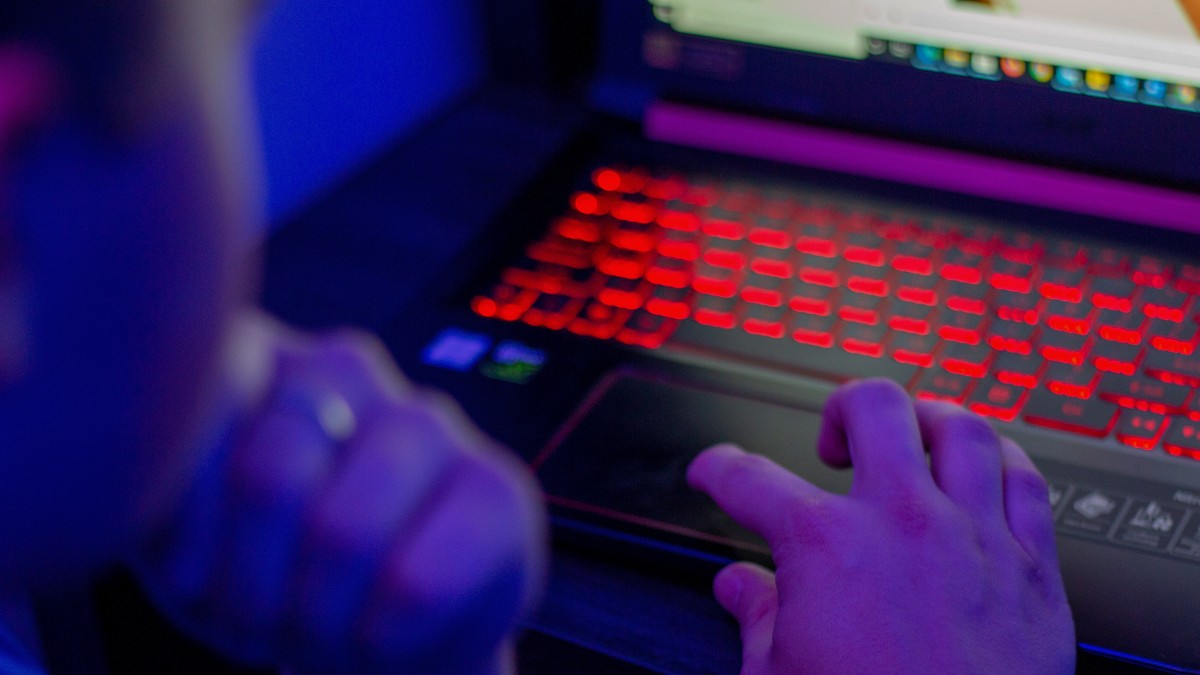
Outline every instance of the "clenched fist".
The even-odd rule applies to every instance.
[[[267,385],[251,408],[243,412],[177,516],[150,541],[135,564],[145,585],[163,610],[199,639],[243,661],[284,664],[302,672],[502,673],[511,668],[506,641],[517,620],[533,603],[545,571],[545,516],[534,482],[517,460],[479,433],[450,400],[414,389],[401,376],[382,347],[369,338],[349,333],[320,338],[304,338],[260,318],[242,336],[261,357],[247,360],[243,371],[268,362],[261,379]]]

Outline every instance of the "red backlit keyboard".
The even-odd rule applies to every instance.
[[[983,415],[1099,438],[1112,438],[1130,448],[1200,460],[1200,355],[1196,355],[1200,286],[1200,266],[1101,246],[928,217],[908,217],[779,188],[653,174],[645,170],[602,168],[592,174],[593,187],[571,197],[569,210],[504,271],[496,283],[471,301],[476,314],[647,348],[690,346],[841,380],[878,375],[904,382],[917,397],[955,401]]]

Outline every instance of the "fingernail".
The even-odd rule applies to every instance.
[[[718,582],[723,589],[721,594],[724,598],[726,605],[730,608],[739,606],[741,596],[744,589],[744,585],[740,575],[733,571],[731,568],[727,567],[718,574]]]

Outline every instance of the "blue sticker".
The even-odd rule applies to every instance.
[[[441,332],[424,350],[422,360],[426,364],[460,372],[470,371],[489,350],[492,344],[492,339],[485,335],[449,328]]]

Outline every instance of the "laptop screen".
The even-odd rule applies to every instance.
[[[1082,94],[1200,113],[1196,86],[1200,81],[1200,3],[1195,0],[1157,0],[1101,3],[1072,0],[889,0],[873,2],[783,1],[748,3],[741,0],[654,0],[656,18],[681,32],[860,60],[880,59],[921,69],[1000,82],[1045,86],[1066,93]]]
[[[679,99],[806,121],[1188,189],[1200,187],[1200,163],[1193,162],[1200,145],[1200,0],[1147,0],[1138,3],[1055,0],[608,0],[597,99],[627,97],[634,82],[647,97]]]

